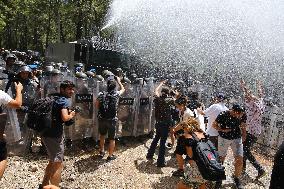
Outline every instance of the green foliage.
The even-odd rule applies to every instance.
[[[7,48],[24,50],[33,49],[43,52],[48,44],[58,42],[65,42],[74,41],[83,38],[87,38],[97,34],[104,23],[104,19],[110,2],[109,0],[1,0],[0,3],[0,46]]]

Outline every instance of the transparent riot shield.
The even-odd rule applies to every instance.
[[[88,79],[79,78],[75,78],[75,95],[73,99],[73,106],[81,109],[81,112],[76,115],[75,119],[75,123],[72,129],[72,134],[71,139],[74,140],[89,138],[93,136],[93,126],[94,120],[93,122],[94,107],[93,88],[91,88],[95,86],[88,86]]]
[[[95,107],[96,101],[98,97],[98,95],[100,91],[100,86],[104,85],[102,84],[103,82],[96,80],[98,79],[92,79],[94,80],[89,80],[89,87],[91,87],[93,92],[93,113],[92,117],[93,121],[93,139],[96,141],[100,140],[99,139],[98,124],[98,120],[97,116],[98,112],[97,108]]]
[[[152,131],[152,118],[153,102],[153,98],[154,86],[153,79],[151,79],[146,82],[141,82],[136,86],[136,90],[138,94],[137,99],[137,104],[136,109],[137,107],[137,113],[135,118],[134,135],[134,136],[138,136],[148,134]]]
[[[8,108],[3,106],[3,110],[2,110],[5,115],[6,113],[7,118],[6,119],[6,124],[4,130],[5,128],[4,134],[5,132],[7,143],[9,144],[14,143],[20,140],[21,138],[21,134],[18,119],[17,114],[15,110],[15,109]],[[2,81],[3,87],[5,87],[8,81],[7,79],[3,79]],[[12,97],[13,96],[12,93],[11,88],[10,88],[7,93]]]
[[[41,90],[41,97],[44,98],[50,95],[50,94],[59,93],[60,91],[60,84],[64,79],[63,75],[61,74],[57,74],[59,75],[48,75],[43,77],[40,82]]]
[[[123,94],[122,95],[119,100],[118,111],[118,119],[117,136],[132,136],[135,134],[134,131],[135,108],[136,106],[136,98],[137,94],[134,88],[131,84],[127,83],[124,87],[125,87],[125,93]]]
[[[279,127],[277,127],[277,118],[279,117],[278,112],[279,114],[279,109],[278,107],[273,105],[268,105],[270,106],[266,106],[264,114],[262,120],[262,126],[263,126],[261,135],[258,138],[258,142],[264,147],[263,150],[265,153],[269,154],[273,153],[272,148],[276,148],[277,147],[277,143],[276,141],[278,137],[279,133]]]

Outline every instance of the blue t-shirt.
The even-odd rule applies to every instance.
[[[63,134],[63,123],[61,116],[61,110],[63,109],[67,109],[70,107],[70,103],[69,99],[63,96],[54,96],[55,100],[53,104],[53,108],[52,113],[54,119],[53,126],[45,132],[44,132],[43,136],[47,137],[58,138],[56,137],[61,137]]]

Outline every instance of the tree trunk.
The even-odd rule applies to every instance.
[[[77,20],[78,18],[76,25],[76,40],[81,39],[82,37],[82,31],[83,21],[82,6],[81,0],[78,0],[77,2],[77,6],[79,10],[78,13],[79,11],[78,15]]]
[[[51,0],[49,0],[49,4],[48,7],[49,5],[48,10],[48,23],[46,33],[45,48],[47,48],[49,43],[50,28],[51,26],[51,13],[50,15],[51,9]]]

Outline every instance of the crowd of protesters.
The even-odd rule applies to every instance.
[[[200,139],[208,137],[217,149],[220,156],[220,163],[224,163],[228,148],[233,150],[235,170],[232,177],[237,188],[244,188],[240,176],[246,172],[246,165],[247,159],[257,170],[256,180],[261,178],[267,173],[254,156],[251,150],[262,130],[261,122],[264,111],[264,93],[260,81],[257,82],[258,94],[253,94],[244,81],[240,81],[240,87],[243,91],[244,104],[226,104],[226,94],[218,92],[212,103],[207,108],[198,98],[198,93],[186,93],[173,85],[167,80],[163,80],[155,89],[154,94],[155,135],[146,155],[147,160],[152,161],[159,141],[159,150],[157,162],[157,167],[163,167],[167,166],[165,155],[167,148],[175,148],[174,154],[177,162],[177,169],[171,175],[184,178],[178,183],[177,188],[205,188],[208,181],[202,177],[195,162],[195,156],[194,149],[196,145],[192,137],[193,132]],[[0,91],[1,121],[2,127],[6,108],[16,108],[21,130],[26,130],[24,119],[30,105],[36,100],[55,93],[56,99],[53,105],[52,113],[55,117],[55,127],[48,130],[38,137],[46,149],[49,159],[43,180],[39,188],[55,188],[61,183],[61,173],[63,169],[64,148],[67,143],[64,144],[64,125],[80,113],[71,109],[70,99],[76,90],[74,82],[66,80],[59,83],[55,80],[44,84],[52,87],[53,91],[44,91],[46,86],[41,86],[41,79],[48,74],[56,76],[62,72],[71,73],[67,66],[63,64],[45,64],[44,70],[37,54],[31,51],[24,53],[16,51],[12,52],[2,49],[0,53],[3,60],[1,79],[8,81],[3,83]],[[97,80],[106,82],[106,90],[99,94],[95,106],[98,110],[99,134],[99,154],[102,159],[105,154],[105,139],[107,134],[109,141],[107,161],[115,160],[115,140],[118,120],[117,115],[119,98],[125,91],[124,84],[134,82],[137,76],[136,74],[129,75],[129,79],[125,76],[120,68],[116,70],[116,75],[106,69],[101,75],[97,75],[95,69],[91,69],[85,72],[83,63],[79,63],[75,66],[74,77],[83,78],[91,77]],[[283,144],[276,155],[272,175],[270,189],[282,188],[281,175],[283,160]],[[4,130],[0,130],[0,176],[1,178],[7,165],[7,153]],[[213,187],[218,188],[222,187],[222,181],[217,181]],[[168,136],[171,142],[167,144]]]

